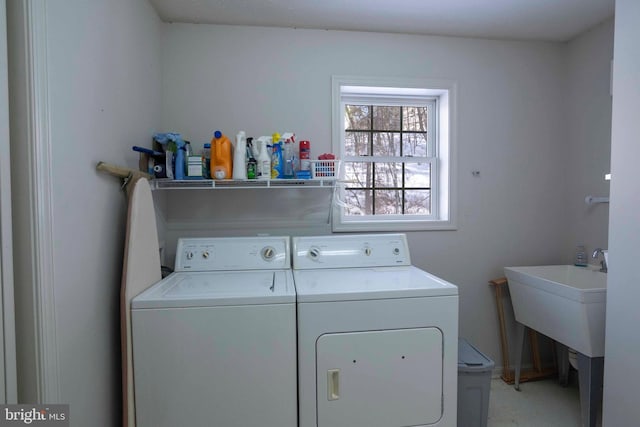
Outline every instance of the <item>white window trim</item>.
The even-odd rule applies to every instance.
[[[422,96],[432,96],[437,98],[439,143],[436,148],[438,166],[434,178],[434,185],[438,186],[438,200],[434,200],[437,218],[414,216],[387,216],[373,220],[363,219],[345,219],[342,205],[344,186],[339,184],[333,207],[332,226],[334,232],[399,231],[457,230],[456,214],[457,210],[457,191],[456,172],[457,168],[456,143],[456,83],[451,81],[427,79],[388,78],[372,77],[332,76],[332,150],[343,159],[344,116],[342,105],[342,88],[347,87],[351,93],[357,92],[357,87],[408,88],[408,93],[414,92]],[[396,98],[391,93],[388,100],[393,103]]]

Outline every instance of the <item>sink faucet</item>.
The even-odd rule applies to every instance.
[[[607,273],[608,269],[604,255],[604,251],[600,248],[596,248],[591,256],[595,259],[597,259],[599,254],[602,254],[603,260],[602,258],[600,272]]]

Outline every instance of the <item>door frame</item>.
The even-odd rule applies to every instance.
[[[8,66],[7,39],[6,0],[0,0],[0,338],[3,344],[0,349],[0,403],[17,403],[17,385],[16,362],[13,273],[13,253],[11,195],[9,124]]]
[[[52,175],[51,137],[47,40],[47,0],[5,0],[7,7],[9,70],[10,139],[12,162],[12,198],[14,245],[14,264],[15,296],[17,369],[20,369],[18,400],[24,402],[59,403],[60,388],[53,260]]]

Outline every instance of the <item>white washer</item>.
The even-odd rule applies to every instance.
[[[133,355],[137,427],[215,426],[236,427],[297,427],[296,382],[296,315],[295,292],[290,265],[289,237],[242,238],[180,239],[177,247],[176,272],[151,287],[132,300]]]
[[[406,236],[402,234],[379,234],[306,237],[293,237],[293,264],[298,306],[298,381],[299,427],[353,427],[456,426],[458,318],[458,287],[411,265]]]

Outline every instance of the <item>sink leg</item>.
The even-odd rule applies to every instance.
[[[599,406],[602,402],[603,390],[603,375],[604,357],[599,357],[591,358],[578,352],[577,356],[579,372],[579,380],[580,398],[582,425],[586,427],[595,427]]]
[[[557,341],[555,341],[556,354],[558,367],[559,381],[560,385],[564,387],[568,386],[568,378],[569,374],[570,366],[568,355],[568,347],[565,345]]]
[[[521,390],[520,389],[520,379],[522,360],[522,356],[525,339],[525,325],[520,323],[516,321],[515,358],[515,371],[514,386],[517,391]]]

